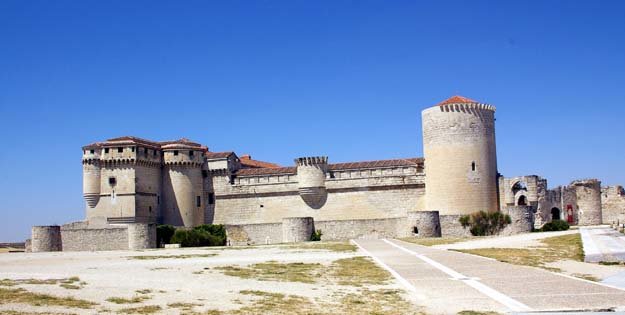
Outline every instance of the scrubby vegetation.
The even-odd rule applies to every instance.
[[[497,211],[493,212],[480,211],[469,215],[467,215],[460,217],[459,221],[464,228],[469,228],[472,235],[477,236],[481,236],[494,235],[501,231],[505,226],[511,223],[511,219],[509,215]]]
[[[324,234],[320,231],[322,230],[315,230],[314,232],[313,230],[310,240],[313,241],[321,241],[321,236]]]
[[[552,221],[547,223],[542,226],[541,231],[562,231],[567,230],[571,227],[570,226],[566,221],[560,220],[554,220]]]
[[[170,244],[170,241],[176,230],[175,226],[169,225],[158,225],[157,228],[157,243],[159,246],[163,244]]]
[[[176,229],[170,240],[170,243],[177,244],[181,244],[182,247],[216,246],[222,246],[226,245],[226,234],[225,227],[221,225],[204,224],[191,229]]]

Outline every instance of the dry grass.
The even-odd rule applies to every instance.
[[[75,315],[75,313],[64,313],[44,312],[26,312],[22,311],[6,310],[2,310],[0,311],[2,315]]]
[[[399,239],[403,241],[425,246],[432,246],[439,245],[450,244],[467,241],[475,239],[476,238],[468,238],[448,237],[428,238],[424,238],[408,237]]]
[[[355,252],[358,247],[348,242],[305,242],[303,243],[298,243],[291,245],[281,245],[284,247],[290,249],[316,250],[325,250],[335,252]]]
[[[6,286],[8,287],[20,285],[54,285],[59,284],[60,287],[67,289],[80,289],[88,283],[80,280],[78,277],[74,276],[74,277],[59,279],[4,279],[0,280],[0,286]]]
[[[161,306],[155,305],[147,305],[149,306],[145,306],[130,308],[125,308],[117,311],[117,313],[124,314],[151,314],[156,313],[162,310]]]
[[[146,300],[150,299],[150,297],[148,296],[137,296],[130,298],[131,299],[120,297],[111,297],[106,299],[106,301],[117,304],[133,304],[140,303]]]
[[[216,256],[217,254],[212,253],[210,254],[191,254],[169,255],[146,255],[130,256],[126,258],[128,259],[141,260],[146,260],[167,259],[180,259],[199,258]]]
[[[391,275],[385,270],[379,267],[367,257],[359,257],[340,259],[333,262],[330,267],[332,277],[338,280],[338,283],[342,285],[348,285],[359,286],[373,284],[385,284],[391,279]]]
[[[21,304],[26,304],[36,306],[61,306],[73,308],[89,309],[98,304],[89,301],[77,299],[70,297],[58,297],[45,294],[40,294],[27,291],[25,289],[19,288],[14,289],[0,288],[0,304],[16,303]]]
[[[458,313],[458,315],[498,315],[501,313],[493,312],[482,312],[466,310]]]
[[[183,311],[190,311],[194,308],[192,307],[201,306],[202,306],[202,304],[190,303],[177,302],[175,303],[171,303],[167,305],[167,306],[171,308],[175,308],[179,309]]]
[[[248,279],[255,279],[261,281],[276,281],[291,282],[314,283],[318,277],[320,273],[322,265],[318,263],[309,264],[305,263],[280,263],[273,261],[268,262],[253,264],[247,267],[229,266],[224,266],[216,267],[213,269],[222,271],[225,275]]]
[[[476,249],[458,250],[457,251],[488,257],[504,262],[514,264],[538,267],[554,271],[558,269],[545,267],[547,263],[563,260],[583,261],[584,256],[580,234],[571,234],[547,238],[540,240],[543,246],[523,249],[499,248]]]

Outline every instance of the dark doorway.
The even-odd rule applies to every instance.
[[[516,203],[520,206],[526,206],[527,204],[526,196],[522,195],[521,195],[518,200],[518,203]]]
[[[561,210],[555,207],[551,209],[552,220],[560,220],[561,218]]]

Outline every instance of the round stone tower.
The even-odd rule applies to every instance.
[[[163,184],[162,188],[163,200],[162,210],[163,218],[163,223],[178,226],[193,227],[204,223],[204,211],[207,201],[203,199],[203,187],[202,166],[204,162],[204,155],[206,148],[196,143],[190,142],[186,138],[162,145],[164,166],[163,171]]]
[[[426,204],[427,209],[439,211],[440,215],[464,215],[479,211],[498,211],[497,188],[497,158],[496,154],[494,117],[495,107],[477,102],[464,97],[455,96],[449,99],[422,111],[423,141],[425,162]]]
[[[596,179],[587,179],[585,180],[581,180],[573,181],[571,184],[575,189],[577,201],[578,213],[578,225],[597,225],[602,224],[601,188],[601,182]]]
[[[94,144],[83,147],[83,155],[82,159],[83,169],[83,195],[88,207],[91,208],[95,208],[98,203],[100,196],[101,173],[100,168],[100,153],[101,149],[97,144]]]
[[[300,195],[307,205],[314,209],[319,209],[324,205],[327,199],[327,194],[325,184],[326,175],[328,168],[328,157],[302,157],[296,159],[298,187]]]
[[[62,243],[60,227],[61,226],[56,225],[52,226],[33,226],[31,232],[31,252],[39,252],[62,251]]]
[[[282,218],[283,242],[285,243],[310,241],[311,236],[314,230],[314,219],[311,217],[292,217],[288,218]]]

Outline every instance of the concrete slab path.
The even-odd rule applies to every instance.
[[[596,311],[616,308],[621,309],[625,304],[625,290],[612,287],[581,279],[574,278],[536,268],[507,264],[483,257],[432,248],[396,240],[354,240],[356,244],[403,283],[432,313],[449,314],[465,310],[508,312],[520,312],[590,310]]]
[[[586,262],[615,261],[625,261],[625,235],[614,230],[606,226],[599,226],[595,227],[581,227],[579,228],[583,244]]]

